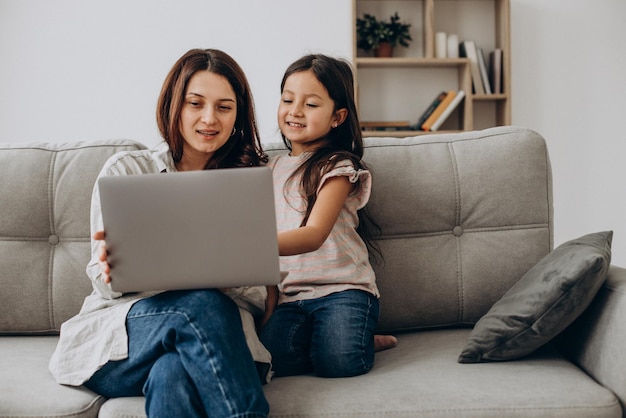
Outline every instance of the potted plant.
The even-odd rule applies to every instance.
[[[397,12],[390,17],[390,21],[378,20],[375,16],[365,13],[362,18],[357,18],[356,26],[357,36],[357,47],[365,51],[373,50],[376,57],[384,56],[391,57],[393,52],[393,48],[398,45],[409,47],[408,41],[412,41],[409,29],[411,25],[400,22],[400,18]]]

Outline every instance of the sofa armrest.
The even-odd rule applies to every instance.
[[[606,281],[589,307],[558,339],[558,343],[562,352],[582,369],[602,385],[613,391],[620,400],[623,409],[626,414],[626,379],[623,374],[626,369],[626,316],[626,269],[611,265]]]

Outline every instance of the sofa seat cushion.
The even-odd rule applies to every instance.
[[[0,368],[2,376],[0,380],[0,418],[31,417],[43,418],[48,417],[60,418],[65,417],[78,418],[97,417],[104,398],[83,387],[78,388],[58,385],[48,371],[48,362],[59,338],[52,336],[35,337],[31,336],[3,336],[0,340]]]
[[[621,417],[621,407],[613,393],[601,386],[548,345],[524,360],[505,363],[458,364],[456,359],[469,334],[469,329],[427,331],[399,335],[399,345],[394,349],[378,353],[375,365],[371,372],[359,377],[340,379],[327,379],[308,376],[277,378],[264,387],[270,404],[271,416],[286,418],[331,416],[335,418],[373,416],[398,417],[535,417]],[[100,418],[145,418],[143,398],[109,399],[102,407]]]

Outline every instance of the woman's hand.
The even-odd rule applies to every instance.
[[[105,240],[105,235],[104,231],[98,231],[93,234],[93,239],[97,241],[98,250],[97,251],[98,256],[99,264],[102,274],[102,279],[105,284],[109,284],[111,281],[110,273],[111,269],[108,263],[108,253],[106,249]]]

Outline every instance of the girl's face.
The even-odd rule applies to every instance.
[[[220,75],[206,71],[199,71],[193,75],[189,81],[186,91],[180,117],[180,130],[184,140],[182,158],[178,165],[179,170],[203,169],[214,153],[226,143],[232,134],[237,114],[237,103],[235,93],[227,79]]]
[[[334,128],[343,122],[347,113],[347,109],[334,110],[335,104],[329,95],[325,87],[321,84],[312,71],[308,70],[291,74],[285,81],[278,110],[278,124],[282,133],[290,142],[292,146],[292,155],[297,155],[307,151],[313,150],[322,145],[326,139],[327,134]]]

